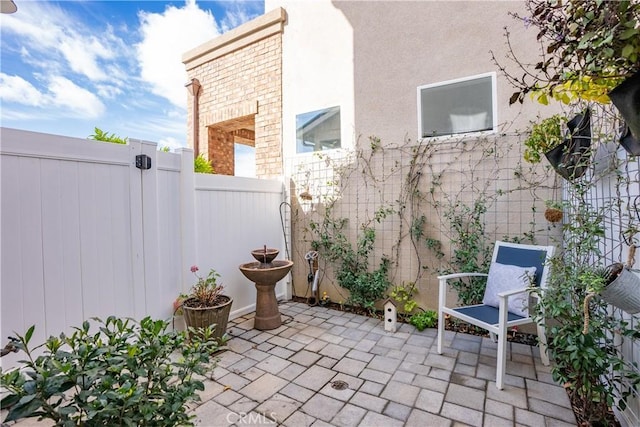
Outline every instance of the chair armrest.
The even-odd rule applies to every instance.
[[[473,272],[469,273],[456,273],[438,276],[439,282],[439,288],[438,303],[440,308],[446,307],[446,297],[445,295],[449,278],[450,279],[454,279],[468,277],[486,277],[489,275],[485,273],[476,273]]]
[[[535,289],[529,288],[525,288],[523,289],[518,289],[507,291],[502,292],[495,294],[500,298],[507,298],[514,295],[521,293],[528,292],[530,292]]]
[[[484,273],[478,273],[472,272],[470,273],[455,273],[444,275],[438,276],[436,277],[440,280],[446,280],[465,277],[488,277],[488,274]]]

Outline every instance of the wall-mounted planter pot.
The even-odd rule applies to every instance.
[[[588,109],[582,113],[577,115],[567,123],[570,133],[570,137],[566,138],[563,143],[557,146],[545,153],[546,158],[556,171],[560,175],[567,180],[573,180],[582,177],[588,168],[590,161],[591,132],[590,123],[590,110]]]
[[[636,156],[640,156],[640,140],[635,138],[634,138],[628,125],[626,123],[623,127],[623,131],[619,141],[621,146],[623,146],[626,151],[631,155]]]
[[[634,314],[640,312],[640,278],[638,270],[632,270],[626,267],[621,263],[616,263],[606,268],[611,281],[600,294],[603,299],[608,303],[625,311],[630,314]]]
[[[627,152],[633,155],[640,155],[640,70],[614,88],[608,95],[612,102],[617,108],[625,122],[626,126],[621,135],[620,142]]]

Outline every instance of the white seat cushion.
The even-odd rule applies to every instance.
[[[497,263],[492,263],[490,267],[484,297],[482,302],[484,304],[498,308],[499,302],[498,294],[504,292],[514,290],[523,290],[531,286],[535,277],[536,267],[522,267]],[[508,297],[508,311],[524,317],[528,317],[528,293],[522,293]]]

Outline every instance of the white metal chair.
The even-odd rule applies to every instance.
[[[508,328],[534,322],[528,311],[529,299],[538,297],[536,293],[530,292],[532,287],[546,288],[549,268],[549,260],[553,254],[555,247],[518,244],[496,241],[493,254],[489,274],[469,272],[438,276],[439,282],[439,297],[437,351],[441,355],[444,338],[445,314],[452,316],[489,331],[492,337],[498,341],[497,360],[496,385],[498,389],[503,389],[506,364],[507,339],[506,339]],[[446,305],[446,297],[448,281],[475,276],[487,276],[487,287],[482,304],[459,307],[450,307]],[[541,360],[545,366],[549,364],[544,327],[539,324],[537,328]]]

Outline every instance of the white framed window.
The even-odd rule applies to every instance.
[[[419,138],[443,136],[486,131],[493,131],[497,128],[496,75],[495,71],[473,76],[431,84],[424,85],[417,88]]]
[[[341,148],[340,106],[333,107],[296,115],[296,153],[303,153]]]

